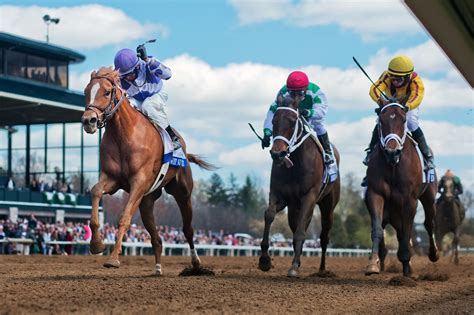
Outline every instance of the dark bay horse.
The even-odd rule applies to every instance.
[[[200,261],[194,248],[193,239],[191,194],[193,187],[192,173],[189,164],[184,168],[178,168],[170,166],[159,188],[151,193],[147,194],[148,190],[152,187],[162,165],[163,149],[162,140],[157,130],[145,116],[132,107],[120,86],[120,80],[117,72],[110,68],[102,68],[97,72],[92,72],[90,81],[85,90],[86,107],[82,117],[83,128],[88,133],[95,133],[98,129],[107,125],[100,147],[100,172],[99,181],[91,190],[92,205],[91,222],[92,238],[90,244],[90,253],[97,254],[103,252],[105,248],[99,232],[98,210],[100,200],[103,194],[114,194],[119,188],[129,192],[129,198],[121,216],[115,245],[109,259],[105,262],[104,267],[120,267],[119,257],[122,247],[122,240],[131,223],[131,219],[138,207],[145,226],[150,235],[156,263],[155,271],[158,276],[162,274],[160,259],[162,250],[162,241],[157,232],[153,210],[154,201],[159,198],[164,187],[167,193],[173,195],[180,209],[183,220],[183,231],[191,250],[193,267],[199,267]],[[212,165],[192,154],[187,154],[188,160],[207,170],[213,169]],[[184,140],[180,137],[183,148],[185,150]]]
[[[434,232],[435,198],[437,191],[436,177],[433,182],[423,184],[422,179],[423,173],[414,141],[407,136],[406,115],[407,108],[397,103],[391,103],[382,107],[380,111],[378,125],[379,136],[380,140],[369,161],[367,172],[368,185],[365,197],[365,202],[371,217],[372,230],[371,235],[373,244],[366,275],[377,274],[384,269],[384,261],[387,251],[384,240],[384,228],[389,222],[396,231],[399,244],[397,255],[403,266],[403,274],[408,277],[412,272],[410,264],[410,241],[413,223],[419,199],[424,207],[425,219],[424,225],[428,233],[430,242],[429,257],[432,262],[439,260],[439,256],[433,233]]]
[[[443,238],[446,234],[451,232],[453,233],[452,250],[452,254],[454,257],[454,262],[457,266],[459,263],[458,252],[459,240],[462,229],[462,222],[465,215],[464,208],[461,202],[454,193],[454,186],[452,180],[444,180],[444,185],[443,194],[439,197],[436,205],[437,209],[435,221],[435,233],[436,241],[439,247],[442,248],[442,242]]]
[[[268,208],[265,212],[265,224],[263,238],[261,245],[262,252],[259,261],[259,267],[263,272],[271,269],[271,259],[268,252],[269,246],[269,235],[270,227],[277,213],[288,207],[288,217],[289,225],[293,233],[294,258],[291,267],[288,272],[288,277],[297,277],[306,231],[311,221],[315,205],[319,205],[321,215],[322,229],[320,237],[322,252],[320,271],[325,271],[325,255],[329,239],[328,235],[333,222],[333,211],[340,198],[340,181],[339,177],[333,182],[323,188],[323,182],[324,164],[322,154],[315,141],[309,137],[303,129],[303,122],[298,109],[300,98],[285,98],[279,97],[277,110],[273,119],[273,145],[270,151],[273,161],[271,175],[269,202]],[[334,154],[339,165],[339,154],[334,146]]]

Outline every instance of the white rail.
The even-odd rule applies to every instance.
[[[260,246],[248,245],[240,245],[236,246],[224,245],[196,244],[195,247],[200,255],[211,256],[259,256],[261,251]],[[123,242],[123,254],[133,256],[137,255],[141,256],[152,253],[151,249],[152,247],[151,243],[135,242]],[[370,249],[327,248],[327,256],[348,256],[353,257],[368,256],[370,253]],[[163,243],[163,255],[172,256],[190,256],[190,251],[188,244],[173,244]],[[24,245],[31,245],[34,241],[30,239],[12,238],[8,238],[0,240],[0,247],[4,243],[11,243],[19,246],[23,249]],[[50,245],[70,245],[84,247],[82,252],[86,252],[89,241],[52,241],[45,244]],[[269,251],[274,256],[289,256],[293,255],[293,247],[270,247]],[[305,248],[303,250],[303,256],[321,256],[321,248]],[[459,252],[465,254],[474,254],[474,248],[470,247],[466,248],[460,248]],[[105,241],[106,249],[106,254],[110,251],[115,242]],[[22,254],[29,255],[29,249]],[[393,254],[396,251],[389,251]]]

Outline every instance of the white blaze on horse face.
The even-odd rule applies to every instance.
[[[390,117],[391,119],[395,119],[396,115],[395,114],[391,114]]]
[[[99,89],[100,89],[100,85],[97,81],[92,87],[90,93],[90,99],[89,104],[95,104],[95,98]]]

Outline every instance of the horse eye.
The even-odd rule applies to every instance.
[[[111,93],[111,92],[107,90],[105,93],[105,96],[109,96]]]

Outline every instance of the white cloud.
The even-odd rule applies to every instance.
[[[111,7],[95,4],[65,7],[22,6],[4,5],[0,6],[0,31],[8,32],[17,35],[43,41],[45,40],[46,28],[42,18],[46,13],[55,18],[61,18],[58,25],[50,24],[50,42],[75,49],[92,49],[142,38],[159,36],[166,37],[169,31],[164,25],[148,22],[143,23],[128,16],[122,10]]]
[[[392,34],[415,34],[423,31],[415,19],[404,6],[402,2],[396,0],[374,1],[328,0],[302,0],[296,3],[290,0],[257,1],[253,0],[229,0],[230,5],[236,10],[240,24],[243,25],[273,21],[281,21],[301,27],[308,27],[330,25],[337,25],[344,29],[352,30],[366,40],[370,40],[381,35]]]
[[[364,149],[367,147],[373,129],[375,125],[375,117],[366,117],[357,121],[347,122],[346,121],[328,125],[327,128],[330,135],[330,139],[337,148],[341,157],[340,171],[342,176],[352,173],[361,178],[365,175],[366,167],[361,163],[365,155]],[[422,126],[427,139],[428,143],[432,148],[436,157],[474,156],[474,127],[465,125],[457,125],[447,122],[423,121]],[[219,154],[219,163],[224,166],[229,167],[243,167],[260,171],[269,174],[271,163],[271,159],[268,153],[268,150],[262,151],[258,143],[244,145]],[[459,173],[462,173],[467,183],[471,184],[474,179],[468,176],[467,170],[461,169]],[[441,170],[451,166],[447,165],[438,165]]]
[[[219,139],[224,137],[228,139],[255,139],[246,122],[251,122],[260,133],[264,117],[279,88],[283,85],[289,72],[294,69],[255,63],[228,64],[222,67],[213,67],[201,59],[184,54],[162,61],[174,71],[172,79],[164,83],[164,90],[169,93],[168,108],[171,122],[181,130],[196,132],[205,138]],[[421,71],[427,70],[427,77],[421,72],[425,85],[425,98],[422,105],[423,110],[443,109],[447,106],[454,108],[473,108],[473,93],[469,86],[453,71],[453,67],[443,61],[444,55],[438,50],[431,50],[429,44],[425,43],[411,49],[426,55],[437,55],[437,57],[419,59],[416,65]],[[316,82],[328,96],[330,109],[371,112],[374,104],[367,94],[371,84],[356,66],[345,69],[324,67],[319,65],[308,65],[300,69],[307,72],[312,81]],[[382,49],[370,60],[368,65],[363,65],[374,79],[385,69],[391,54]],[[89,81],[91,70],[81,74],[72,72],[70,77],[71,87],[82,91]],[[430,79],[430,66],[435,66],[448,75],[450,79],[444,78]]]
[[[414,47],[398,50],[394,52],[390,52],[385,49],[379,50],[370,60],[370,66],[375,70],[380,71],[386,68],[389,61],[392,58],[396,55],[402,54],[410,56],[415,66],[415,71],[424,74],[446,74],[450,71],[457,71],[448,58],[437,44],[433,40],[429,40]],[[457,76],[459,79],[460,75]]]

